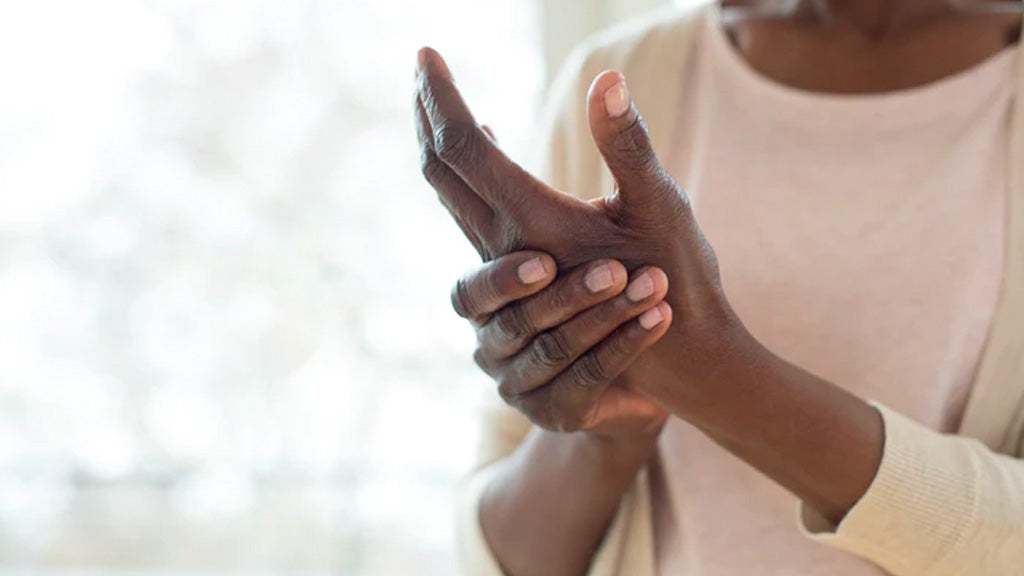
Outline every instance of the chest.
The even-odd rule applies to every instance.
[[[708,150],[692,186],[696,215],[719,259],[725,292],[741,318],[759,339],[781,355],[865,397],[883,401],[939,429],[954,430],[963,406],[990,326],[1003,275],[1005,232],[1005,144],[989,138],[947,151],[925,146],[904,150],[842,148],[842,154],[807,155],[807,149],[778,138],[770,150],[724,134]]]
[[[1000,89],[945,110],[922,110],[940,104],[942,99],[867,102],[780,101],[784,95],[741,91],[734,88],[709,91],[693,101],[684,116],[701,124],[700,136],[687,144],[689,164],[679,169],[701,226],[719,258],[724,289],[737,312],[754,335],[777,353],[863,397],[879,400],[937,429],[954,430],[960,418],[992,320],[1004,274],[1009,96]]]

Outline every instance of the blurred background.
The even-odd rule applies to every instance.
[[[469,467],[476,439],[475,404],[490,385],[472,366],[473,333],[449,310],[448,286],[479,260],[420,177],[411,112],[415,49],[428,43],[446,54],[479,119],[490,123],[513,157],[525,158],[547,82],[572,45],[590,32],[663,2],[636,0],[3,0],[0,8],[0,574],[87,573],[454,575],[451,499],[457,479]]]

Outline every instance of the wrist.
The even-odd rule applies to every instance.
[[[687,418],[688,408],[701,404],[700,392],[729,386],[735,379],[735,369],[762,362],[766,354],[771,355],[749,332],[725,302],[722,306],[707,306],[702,309],[683,309],[678,321],[674,321],[669,330],[645,360],[647,378],[635,382],[636,389],[676,417]]]
[[[579,432],[580,440],[585,444],[592,445],[600,449],[625,451],[649,448],[656,443],[668,418],[664,418],[652,422],[645,427],[627,431],[620,431],[610,432],[590,430]]]
[[[574,443],[581,452],[604,463],[617,468],[633,469],[632,474],[650,458],[656,449],[657,443],[665,422],[661,421],[650,429],[615,433],[581,432],[573,434]]]
[[[584,431],[572,435],[573,443],[580,453],[597,462],[611,475],[618,471],[630,481],[636,476],[636,472],[650,459],[657,447],[657,440],[666,424],[662,421],[654,429],[630,431],[626,433],[593,433],[593,431]]]

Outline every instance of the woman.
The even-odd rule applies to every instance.
[[[776,10],[713,6],[673,13],[597,38],[578,53],[555,86],[543,183],[511,163],[475,122],[439,56],[427,48],[420,53],[417,107],[425,174],[487,263],[455,286],[454,307],[478,327],[477,363],[496,380],[501,397],[514,408],[490,412],[481,467],[462,492],[461,543],[469,574],[733,575],[738,574],[918,575],[1024,574],[1024,333],[1024,105],[1014,94],[1024,84],[1015,47],[1021,22],[1019,2],[952,3],[942,0],[819,0]]]

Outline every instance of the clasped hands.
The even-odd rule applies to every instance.
[[[420,51],[415,104],[423,173],[486,264],[457,283],[451,298],[456,311],[476,326],[479,344],[474,360],[497,381],[502,398],[544,429],[601,433],[657,432],[668,415],[660,400],[667,391],[678,397],[681,387],[696,385],[739,339],[750,338],[730,308],[721,289],[716,259],[695,221],[687,196],[660,164],[643,121],[631,99],[623,76],[608,71],[595,78],[586,103],[592,136],[618,186],[614,195],[588,202],[547,186],[503,154],[490,131],[476,123],[441,56],[427,47]]]
[[[684,419],[837,524],[863,495],[880,467],[885,428],[879,411],[846,390],[776,356],[749,333],[729,305],[722,290],[715,255],[699,229],[685,193],[660,165],[641,117],[629,97],[624,78],[613,71],[599,74],[589,90],[587,109],[591,134],[618,187],[611,197],[586,202],[552,188],[524,171],[501,152],[491,135],[476,123],[438,53],[421,50],[416,104],[424,174],[484,260],[484,266],[458,283],[452,297],[456,310],[475,324],[479,339],[476,361],[497,381],[503,398],[541,428],[558,431],[588,431],[588,438],[617,440],[616,445],[650,447],[670,413]]]

